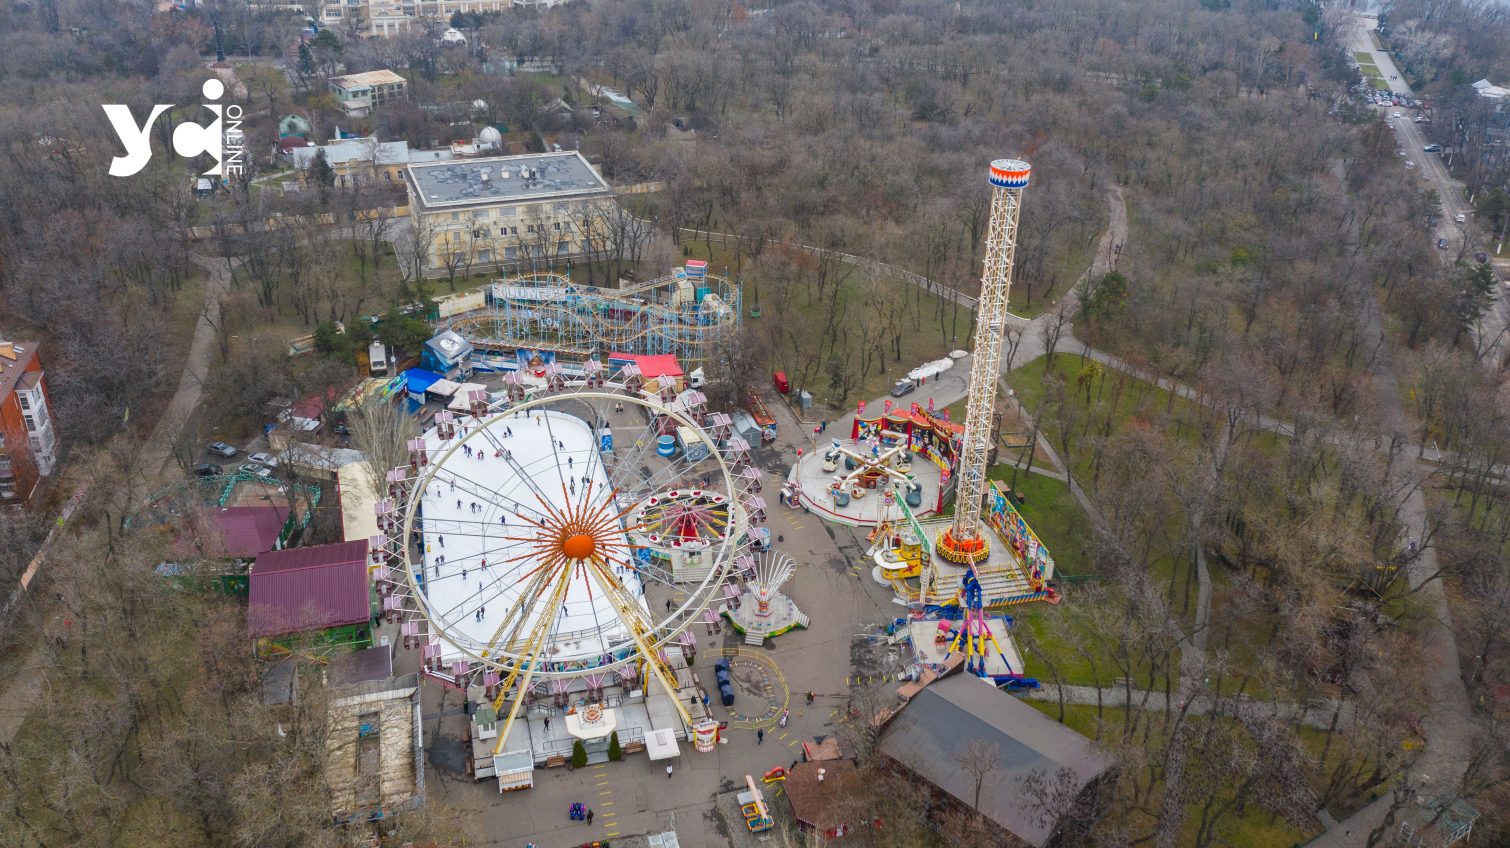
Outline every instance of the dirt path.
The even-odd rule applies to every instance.
[[[231,282],[231,273],[225,259],[194,253],[191,259],[210,274],[205,291],[205,299],[177,388],[145,447],[149,457],[155,459],[157,469],[164,470],[171,464],[173,444],[200,404],[208,372],[210,357],[216,341],[216,328],[221,318],[221,300],[228,290]]]

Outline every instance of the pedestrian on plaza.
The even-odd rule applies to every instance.
[[[445,547],[444,539],[443,535],[438,537],[438,541],[441,548]]]
[[[572,468],[573,466],[573,461],[574,461],[572,457],[568,457],[568,468]]]
[[[544,719],[544,728],[548,733],[550,726],[550,719],[548,715]]]
[[[586,814],[586,822],[589,826],[592,824],[594,816],[594,812],[590,807]]]
[[[666,602],[666,609],[668,612],[672,609],[673,603],[669,598]]]
[[[762,744],[764,737],[765,733],[763,728],[759,728],[757,731],[757,745]]]
[[[666,767],[666,774],[669,780],[671,779],[673,772],[673,767],[670,763]]]
[[[808,705],[814,704],[815,698],[815,692],[809,691],[806,696],[806,700]]]

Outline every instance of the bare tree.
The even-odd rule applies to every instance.
[[[387,492],[386,477],[388,470],[408,464],[409,458],[407,442],[418,434],[416,419],[404,413],[395,405],[376,398],[370,398],[347,416],[353,444],[366,455],[365,464],[369,472],[375,496],[379,498],[385,497]]]

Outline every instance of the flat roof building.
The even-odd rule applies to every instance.
[[[597,195],[610,197],[611,189],[578,151],[494,157],[411,165],[408,170],[416,198],[426,210],[458,208],[535,200]]]
[[[607,242],[608,216],[615,208],[612,189],[579,152],[568,151],[410,164],[406,169],[411,221],[419,238],[429,241],[428,264],[431,269],[475,271],[479,268],[550,267],[555,261],[590,253]]]

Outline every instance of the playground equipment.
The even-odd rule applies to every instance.
[[[1029,181],[1031,167],[1026,161],[1002,158],[991,163],[989,173],[992,202],[978,310],[977,328],[967,406],[963,447],[957,476],[956,509],[953,523],[938,537],[937,552],[951,562],[973,565],[988,555],[988,541],[981,522],[982,498],[986,489],[986,474],[1000,363],[1003,332],[1008,316],[1008,304],[1022,194]]]
[[[751,775],[746,775],[746,791],[739,793],[736,797],[737,802],[741,805],[741,812],[746,822],[746,826],[751,833],[757,833],[768,830],[774,826],[774,822],[761,792]]]
[[[515,721],[546,697],[556,706],[585,705],[566,725],[579,739],[607,738],[625,698],[606,698],[603,690],[616,680],[624,691],[666,698],[692,737],[713,720],[674,672],[682,654],[680,634],[703,617],[747,543],[745,530],[757,504],[746,497],[748,457],[701,430],[698,410],[679,411],[641,394],[583,390],[566,385],[511,407],[477,396],[468,417],[440,412],[425,435],[409,441],[410,464],[388,473],[389,497],[376,505],[380,532],[371,545],[372,573],[386,619],[400,621],[404,646],[422,650],[422,673],[450,687],[478,687],[501,717],[493,760],[503,752]],[[666,509],[668,504],[685,505],[681,492],[694,493],[697,503],[717,505],[719,533],[706,535],[701,579],[673,586],[685,599],[664,612],[643,599],[646,582],[674,585],[664,570],[646,566],[635,538],[657,529],[681,532],[693,519]],[[683,457],[657,457],[655,436],[678,427],[696,433],[709,455],[695,467]],[[613,407],[640,407],[632,425],[615,427],[619,449],[604,453],[598,430]]]
[[[786,553],[773,553],[764,554],[754,567],[754,572],[743,593],[739,605],[722,605],[718,613],[728,619],[733,627],[745,636],[745,644],[762,645],[766,638],[773,637],[799,627],[806,628],[810,619],[797,608],[794,602],[778,589],[791,578],[795,568],[794,561]]]
[[[737,330],[741,320],[741,284],[690,263],[669,275],[641,284],[610,290],[576,286],[564,275],[543,272],[518,275],[495,283],[488,292],[488,307],[452,316],[445,324],[482,352],[543,349],[571,357],[584,357],[611,352],[675,355],[689,370],[708,361],[716,342]]]

